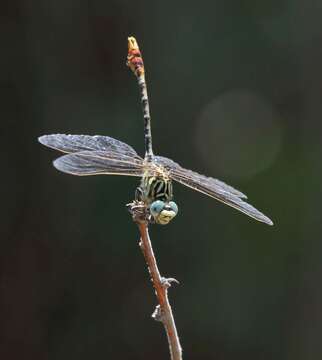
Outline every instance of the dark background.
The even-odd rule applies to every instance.
[[[269,227],[207,197],[177,185],[174,190],[180,213],[169,226],[153,226],[151,234],[162,275],[176,277],[182,283],[169,291],[186,359],[251,360],[313,360],[322,358],[321,223],[322,135],[322,4],[320,0],[214,1],[34,0],[2,0],[0,7],[1,224],[0,259],[0,359],[21,359],[168,359],[168,348],[162,325],[151,320],[156,301],[138,243],[138,232],[124,205],[133,198],[137,182],[132,177],[73,177],[57,172],[50,163],[58,154],[37,144],[38,135],[54,133],[99,134],[111,136],[129,143],[143,155],[143,123],[136,80],[125,65],[128,35],[136,35],[144,55],[151,105],[155,152],[174,159],[184,166],[224,180],[248,194],[250,202],[272,218],[276,226]]]

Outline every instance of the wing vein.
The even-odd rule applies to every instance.
[[[59,170],[66,173],[82,176],[91,175],[102,175],[106,174],[115,175],[142,176],[143,170],[143,160],[139,157],[130,157],[126,155],[112,152],[107,153],[100,151],[84,151],[82,152],[73,153],[62,156],[54,161],[54,166]]]

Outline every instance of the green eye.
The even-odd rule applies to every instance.
[[[168,204],[171,208],[171,209],[176,215],[178,212],[178,207],[176,203],[172,201],[171,200]]]
[[[160,213],[161,213],[164,208],[165,204],[163,201],[159,200],[155,201],[150,205],[150,211],[154,218],[158,217]]]

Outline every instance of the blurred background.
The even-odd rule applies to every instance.
[[[267,226],[196,192],[175,184],[175,199],[179,206],[178,217],[166,227],[152,226],[151,235],[162,275],[177,278],[181,283],[170,289],[170,298],[186,359],[246,360],[313,360],[322,358],[321,215],[322,183],[322,101],[322,3],[318,0],[226,1],[170,1],[80,0],[3,0],[0,5],[0,44],[1,189],[0,294],[0,359],[28,359],[169,359],[168,346],[162,325],[151,320],[156,301],[138,242],[138,232],[124,205],[133,199],[137,179],[122,177],[74,177],[57,172],[50,163],[59,154],[36,143],[39,135],[54,133],[97,134],[108,135],[126,142],[143,155],[143,125],[138,88],[134,77],[125,66],[128,35],[136,35],[144,55],[151,104],[154,147],[156,153],[173,159],[185,167],[219,178],[245,192],[252,203],[275,221],[275,227]]]

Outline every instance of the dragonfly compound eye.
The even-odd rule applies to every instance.
[[[178,209],[177,205],[173,202],[172,201],[166,204],[162,201],[158,200],[153,202],[150,206],[150,211],[156,223],[164,225],[169,223],[176,215],[178,211]]]
[[[171,209],[175,214],[176,216],[178,212],[178,207],[176,203],[172,201],[170,201],[168,205],[169,205]]]
[[[159,200],[155,201],[150,205],[150,211],[152,215],[154,218],[158,217],[164,208],[165,207],[165,203],[163,201]]]

